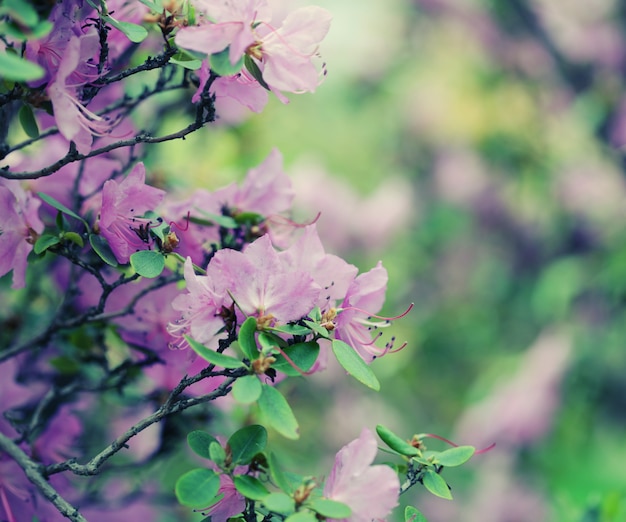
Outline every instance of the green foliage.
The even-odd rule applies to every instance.
[[[292,345],[283,349],[283,352],[289,357],[296,367],[305,372],[309,370],[314,364],[319,354],[319,345],[315,342],[304,342]],[[272,363],[272,368],[289,376],[300,376],[300,372],[292,367],[282,354],[276,354],[276,362]]]
[[[20,109],[18,115],[19,120],[22,127],[25,133],[31,138],[37,138],[39,135],[39,130],[36,118],[35,117],[32,108],[29,104],[24,103]]]
[[[144,277],[149,278],[155,278],[160,275],[165,267],[165,258],[163,254],[157,251],[147,250],[141,250],[130,255],[130,263],[135,272]]]
[[[211,470],[202,468],[198,468],[190,471],[181,476],[177,481],[175,487],[175,493],[177,498],[180,503],[186,506],[200,508],[210,505],[217,494],[220,486],[220,482],[219,475]]]
[[[341,366],[351,375],[360,382],[370,388],[376,391],[380,391],[380,384],[375,374],[354,349],[346,343],[340,340],[332,340],[332,350]]]
[[[228,47],[221,52],[210,55],[209,62],[211,69],[220,76],[230,76],[239,73],[243,67],[244,61],[243,57],[234,64],[231,63],[229,56],[230,47]]]
[[[243,428],[234,433],[229,439],[227,445],[230,449],[231,457],[233,465],[240,465],[249,464],[254,457],[265,449],[267,442],[267,431],[262,425],[251,425]]]
[[[257,478],[246,475],[235,475],[233,479],[235,487],[240,494],[249,499],[259,501],[264,499],[269,495],[269,491]]]
[[[461,465],[468,461],[475,453],[475,448],[471,446],[458,446],[441,452],[434,455],[436,463],[446,467],[453,467]]]
[[[418,511],[415,507],[407,506],[405,509],[404,516],[405,522],[427,522],[427,520],[422,513]]]
[[[255,335],[257,328],[256,318],[252,317],[248,317],[241,326],[238,338],[239,345],[246,358],[252,361],[259,357],[259,353],[256,342]]]
[[[321,498],[316,498],[307,503],[307,506],[319,514],[324,517],[336,519],[342,519],[350,517],[352,510],[346,504],[333,500]]]
[[[386,445],[401,455],[408,456],[415,456],[419,454],[419,450],[407,442],[387,428],[381,425],[376,425],[376,432]]]
[[[89,242],[93,249],[100,258],[106,263],[111,266],[115,267],[119,266],[117,260],[110,247],[110,246],[105,238],[98,234],[91,233],[89,236]]]
[[[232,389],[233,396],[235,400],[243,404],[250,404],[256,402],[260,397],[262,390],[261,380],[255,375],[247,375],[236,380]]]
[[[234,369],[246,367],[244,363],[234,358],[212,350],[206,347],[186,334],[184,337],[194,351],[204,359],[213,364],[220,367]]]
[[[262,385],[263,390],[258,402],[259,409],[268,425],[275,429],[280,434],[289,439],[295,439],[299,438],[299,430],[298,423],[289,404],[281,393],[275,388],[266,384]]]
[[[284,515],[289,515],[295,512],[295,504],[294,499],[282,492],[274,492],[262,499],[265,507],[272,512]]]
[[[433,494],[437,496],[442,498],[451,500],[452,496],[449,487],[443,478],[439,474],[432,470],[428,468],[425,472],[423,476],[423,483],[427,490]]]
[[[201,430],[197,430],[190,432],[187,436],[187,442],[190,448],[198,455],[206,459],[212,460],[210,453],[209,448],[212,443],[219,443],[213,436],[208,433]]]

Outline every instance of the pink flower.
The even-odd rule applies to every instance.
[[[264,235],[249,245],[243,252],[227,249],[219,251],[211,261],[206,273],[216,278],[220,277],[229,281],[228,292],[236,304],[236,308],[246,316],[255,316],[261,322],[278,323],[282,324],[298,320],[307,315],[316,304],[321,289],[313,280],[311,275],[284,262],[272,245],[268,235]]]
[[[196,275],[190,258],[187,258],[184,268],[184,275],[187,286],[187,292],[175,298],[172,302],[173,309],[182,312],[182,317],[168,325],[168,332],[180,341],[172,345],[181,348],[188,346],[182,335],[188,334],[201,344],[212,345],[218,338],[223,337],[224,321],[221,312],[227,297],[226,286],[227,282],[219,276],[215,279],[210,276],[208,268],[206,277]]]
[[[331,16],[327,10],[316,6],[311,6],[298,9],[288,15],[279,29],[271,31],[263,37],[259,48],[260,56],[260,62],[264,81],[272,88],[280,91],[297,92],[314,92],[320,81],[320,76],[312,58],[316,55],[318,47],[330,28]]]
[[[275,92],[282,101],[287,101],[278,91],[299,92],[313,92],[320,82],[320,75],[312,59],[316,56],[318,47],[330,28],[331,15],[327,10],[314,6],[300,8],[288,15],[281,26],[277,30],[269,24],[269,9],[265,0],[247,0],[244,5],[232,3],[217,4],[206,2],[195,2],[200,9],[204,8],[207,20],[215,20],[200,25],[181,29],[176,36],[175,41],[181,47],[211,55],[229,48],[229,61],[234,65],[246,54],[253,60],[262,73],[264,86]]]
[[[205,0],[195,0],[198,10],[215,23],[206,23],[199,26],[182,28],[175,37],[175,41],[178,46],[210,55],[221,52],[229,46],[229,59],[232,64],[236,64],[256,39],[253,33],[253,26],[259,22],[269,20],[269,9],[266,0],[241,0],[237,2],[213,2]]]
[[[380,261],[376,267],[365,273],[361,274],[353,280],[342,303],[337,310],[338,314],[335,321],[335,337],[345,342],[354,348],[366,362],[370,362],[375,358],[383,355],[389,351],[391,345],[380,348],[374,344],[377,338],[372,339],[372,329],[387,326],[389,322],[379,323],[373,323],[370,316],[377,313],[381,308],[385,300],[386,286],[388,278],[386,270]]]
[[[203,514],[210,516],[212,520],[219,521],[225,521],[234,516],[242,513],[246,506],[245,499],[236,489],[232,478],[225,474],[220,474],[220,487],[217,494],[224,494],[223,498],[207,510],[203,510]],[[246,468],[242,467],[238,467],[234,472],[241,472]]]
[[[78,99],[77,87],[86,83],[87,79],[84,75],[75,74],[80,66],[96,55],[99,48],[99,42],[97,33],[91,33],[80,37],[73,36],[69,41],[62,55],[54,81],[48,85],[47,91],[53,106],[54,116],[60,132],[67,139],[74,142],[79,153],[84,154],[90,152],[93,139],[93,135],[101,136],[109,132],[111,128],[111,122],[88,110]]]
[[[335,462],[329,477],[324,487],[323,493],[326,498],[347,504],[352,511],[350,518],[342,519],[346,522],[367,522],[387,516],[398,503],[400,484],[397,474],[389,467],[385,465],[371,465],[377,453],[377,442],[372,432],[364,428],[359,438],[344,446],[336,455]]]
[[[100,234],[107,240],[118,262],[123,263],[128,263],[131,254],[136,251],[146,249],[150,244],[140,237],[147,227],[156,224],[149,219],[140,217],[147,212],[153,210],[159,205],[165,194],[164,190],[145,185],[145,168],[143,163],[138,163],[123,181],[119,183],[114,180],[109,180],[104,183],[102,194],[102,202],[99,223]]]
[[[32,197],[29,192],[25,192],[18,184],[5,185],[0,184],[0,276],[4,275],[13,269],[13,279],[12,288],[16,289],[25,287],[25,277],[28,255],[32,249],[37,236],[43,232],[44,226],[38,215],[38,211],[41,201]]]

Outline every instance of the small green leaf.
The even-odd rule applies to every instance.
[[[91,233],[93,234],[89,234],[89,240],[91,245],[93,249],[96,253],[103,261],[111,266],[116,267],[118,266],[117,260],[105,238],[100,235],[95,234]]]
[[[266,508],[271,511],[283,515],[291,515],[295,510],[295,503],[293,498],[282,492],[276,492],[270,494],[263,499],[263,503]]]
[[[437,463],[446,467],[452,467],[461,465],[469,460],[475,452],[475,448],[472,446],[460,446],[451,448],[440,453],[435,456],[435,459]]]
[[[318,323],[313,321],[305,320],[304,319],[304,323],[313,331],[319,335],[324,338],[330,338],[330,335],[327,329],[322,326]]]
[[[452,496],[449,488],[446,482],[440,475],[433,471],[429,469],[425,473],[423,477],[423,484],[426,488],[430,492],[435,495],[442,498],[451,500]]]
[[[240,494],[249,499],[257,501],[263,500],[269,493],[268,489],[257,479],[247,475],[234,475],[233,480],[235,487]]]
[[[70,216],[81,221],[89,231],[89,226],[87,222],[80,216],[60,202],[54,198],[42,192],[38,192],[37,194],[41,199],[54,208],[65,214]]]
[[[28,104],[23,104],[19,111],[18,115],[20,123],[25,133],[31,138],[39,138],[39,130],[37,122],[31,106]]]
[[[148,31],[142,26],[132,23],[123,21],[119,21],[108,15],[101,17],[107,22],[126,35],[129,40],[134,43],[141,43],[148,35]]]
[[[376,391],[380,391],[380,383],[371,369],[354,349],[345,342],[336,339],[332,341],[332,350],[341,366],[351,375],[360,382],[372,389]]]
[[[262,385],[263,390],[258,402],[259,408],[269,425],[285,437],[289,439],[295,439],[299,438],[298,427],[297,421],[288,403],[282,394],[276,389],[266,384]]]
[[[302,511],[302,510],[289,516],[284,522],[318,522],[316,515],[310,511]]]
[[[283,491],[288,493],[292,493],[294,489],[291,486],[289,481],[287,477],[280,466],[274,453],[270,453],[268,456],[268,464],[271,478],[275,485]]]
[[[245,55],[244,61],[246,68],[250,73],[257,81],[261,86],[267,90],[271,90],[268,85],[263,78],[262,73],[260,69],[256,63],[249,55]]]
[[[210,455],[209,446],[213,443],[220,443],[213,436],[208,433],[201,430],[197,430],[190,432],[187,436],[187,442],[190,448],[198,455],[206,459],[213,460]]]
[[[75,232],[69,231],[71,232],[66,232],[62,234],[62,236],[63,240],[72,242],[81,247],[82,247],[84,246],[84,242],[82,236]]]
[[[218,492],[220,487],[220,479],[218,474],[211,470],[202,468],[198,468],[190,471],[181,476],[177,481],[175,485],[175,493],[178,500],[181,504],[191,507],[205,507],[211,503]]]
[[[422,513],[421,513],[415,508],[411,506],[406,506],[404,514],[405,522],[427,522],[427,520]]]
[[[216,366],[229,369],[246,368],[245,364],[241,361],[232,357],[217,352],[206,347],[187,335],[183,336],[194,351],[204,359]]]
[[[419,450],[384,426],[377,424],[376,429],[377,433],[384,443],[393,450],[402,455],[409,456],[415,456],[419,454]]]
[[[11,52],[6,51],[0,52],[0,77],[9,80],[22,82],[36,80],[42,78],[46,71],[39,65],[22,58]]]
[[[315,342],[311,342],[297,343],[282,350],[299,369],[305,372],[311,369],[317,359],[320,350],[319,345]],[[280,371],[290,376],[300,376],[299,372],[291,366],[281,353],[276,356],[276,361],[272,366],[275,370]]]
[[[238,338],[239,345],[246,358],[252,361],[259,357],[259,351],[256,343],[255,336],[257,329],[257,325],[256,318],[252,317],[248,317],[241,326]]]
[[[260,396],[262,391],[262,387],[259,378],[255,375],[247,375],[236,380],[232,389],[233,396],[236,401],[243,404],[250,404],[256,402]]]
[[[252,212],[241,212],[233,216],[236,222],[241,225],[258,225],[262,223],[266,218],[260,214]]]
[[[223,447],[216,440],[209,445],[209,453],[211,460],[219,466],[223,466],[226,459],[226,453]]]
[[[67,356],[59,356],[53,357],[49,360],[50,365],[58,371],[63,374],[77,374],[80,370],[80,366],[79,362],[75,359]]]
[[[192,56],[186,52],[181,50],[169,59],[170,62],[190,70],[197,70],[202,66],[202,61]]]
[[[33,247],[33,251],[38,255],[42,253],[52,246],[60,243],[59,237],[51,234],[44,234],[38,238]]]
[[[305,326],[300,325],[296,324],[284,324],[270,329],[273,331],[295,336],[306,336],[312,334],[311,329]]]
[[[163,254],[157,251],[149,250],[141,250],[130,255],[130,263],[133,269],[140,275],[147,278],[156,278],[161,274],[165,266],[165,258]]]
[[[228,47],[221,52],[209,55],[209,63],[211,70],[220,76],[231,76],[240,72],[243,67],[244,63],[243,57],[234,64],[231,63],[229,55],[230,48]]]
[[[267,431],[262,425],[251,425],[243,428],[234,433],[228,440],[228,445],[231,451],[232,461],[234,465],[244,465],[250,463],[254,456],[265,449],[267,442]]]
[[[343,503],[323,498],[317,498],[306,505],[315,511],[320,515],[324,517],[336,519],[344,519],[350,517],[352,513],[352,511],[349,506]]]

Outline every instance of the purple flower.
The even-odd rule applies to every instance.
[[[342,340],[354,348],[366,362],[370,362],[375,358],[383,355],[390,350],[392,344],[387,344],[383,349],[374,344],[379,336],[372,338],[372,330],[381,327],[387,326],[390,322],[374,323],[370,318],[380,310],[385,300],[386,286],[388,278],[386,270],[380,261],[376,267],[365,273],[361,274],[353,280],[342,303],[337,309],[337,315],[334,321],[336,338]]]
[[[386,517],[397,504],[400,490],[400,484],[397,474],[389,467],[385,465],[371,465],[377,455],[377,442],[372,432],[364,428],[359,438],[344,446],[336,455],[334,464],[329,477],[324,487],[323,493],[326,498],[347,504],[352,511],[350,518],[342,519],[346,522],[368,522]]]
[[[112,124],[110,120],[100,117],[86,108],[78,99],[78,87],[97,76],[79,73],[79,67],[95,55],[100,47],[97,33],[91,33],[80,37],[72,36],[63,52],[54,81],[48,85],[47,91],[52,103],[55,119],[60,132],[67,139],[75,142],[78,153],[85,154],[90,152],[94,134],[100,136],[109,133]]]
[[[25,287],[25,276],[28,256],[38,235],[43,232],[44,226],[38,215],[38,211],[41,201],[32,197],[29,192],[25,192],[18,184],[0,184],[0,276],[4,275],[13,269],[13,279],[12,288],[16,289]]]
[[[146,249],[150,245],[140,235],[155,223],[149,219],[141,217],[147,212],[153,210],[159,205],[165,194],[163,190],[152,187],[145,184],[145,168],[143,163],[138,163],[123,181],[119,183],[114,180],[109,180],[104,183],[102,194],[102,202],[98,226],[101,234],[108,242],[118,262],[124,264],[129,262],[130,255],[136,251]]]

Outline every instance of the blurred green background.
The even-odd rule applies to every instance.
[[[626,68],[626,9],[620,1],[480,0],[328,0],[316,2],[334,13],[331,32],[320,50],[329,72],[315,95],[291,95],[288,106],[273,99],[262,114],[240,117],[233,126],[220,124],[191,136],[183,143],[168,143],[153,151],[149,166],[176,184],[217,188],[259,163],[275,147],[279,147],[297,191],[296,218],[306,222],[322,209],[318,225],[327,250],[344,256],[365,272],[381,258],[391,275],[385,314],[398,315],[413,301],[416,306],[407,318],[392,325],[399,342],[408,341],[405,350],[373,363],[383,387],[379,395],[346,378],[336,367],[307,381],[283,384],[301,424],[302,440],[294,444],[272,439],[293,464],[318,476],[327,476],[334,453],[366,427],[382,423],[408,438],[420,432],[438,433],[460,443],[496,447],[459,470],[443,471],[456,499],[450,502],[412,491],[401,502],[418,506],[431,521],[626,521],[626,231],[624,225],[626,114],[624,75]],[[163,125],[178,127],[175,115]]]

